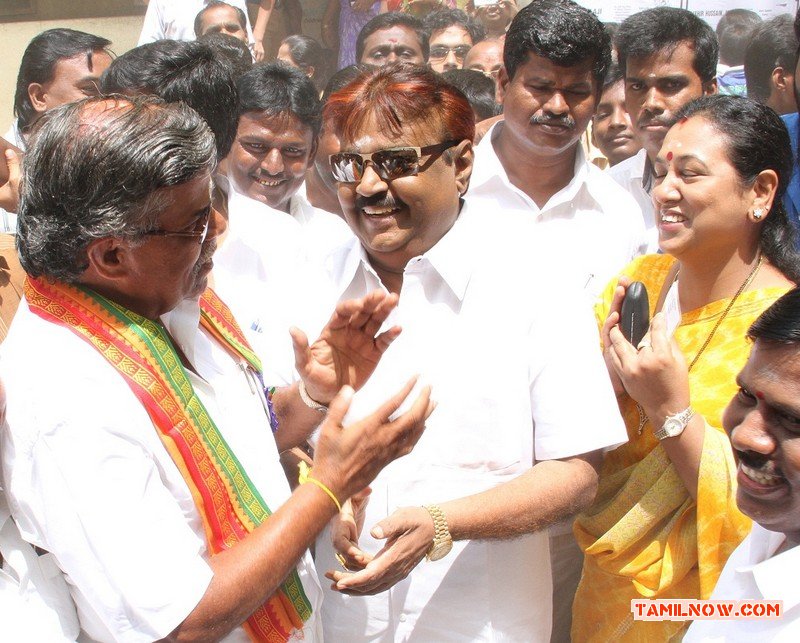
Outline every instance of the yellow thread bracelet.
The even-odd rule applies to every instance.
[[[299,476],[298,480],[300,484],[304,484],[308,482],[314,484],[326,493],[334,503],[339,511],[342,509],[341,504],[334,494],[325,484],[311,476],[311,470],[306,462],[302,461],[298,464],[299,470]]]

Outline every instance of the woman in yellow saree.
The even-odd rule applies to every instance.
[[[747,99],[711,95],[686,106],[667,135],[656,162],[653,196],[662,255],[640,256],[626,270],[618,285],[611,283],[597,309],[606,359],[628,430],[629,442],[605,455],[595,504],[575,520],[575,535],[585,555],[581,581],[573,604],[573,641],[666,641],[680,638],[689,621],[634,621],[632,599],[708,598],[728,556],[749,531],[751,523],[735,507],[735,470],[728,440],[721,428],[721,413],[736,391],[735,377],[750,353],[745,332],[758,315],[800,279],[794,236],[780,200],[791,175],[791,150],[783,122],[770,110]],[[629,344],[617,326],[626,286],[633,280],[644,282],[650,298],[651,329],[637,348]]]

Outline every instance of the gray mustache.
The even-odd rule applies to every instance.
[[[576,126],[575,120],[568,115],[556,116],[541,115],[535,114],[530,119],[530,124],[537,125],[554,125],[564,127],[570,129],[574,129]]]

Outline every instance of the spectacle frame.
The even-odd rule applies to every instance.
[[[402,177],[413,176],[424,170],[444,151],[459,144],[460,141],[451,140],[423,147],[406,147],[381,150],[367,154],[363,154],[352,152],[343,152],[331,155],[329,159],[334,180],[341,183],[356,183],[362,179],[368,162],[372,165],[378,176],[385,181],[390,181]],[[431,156],[424,164],[419,163],[424,156]]]
[[[451,51],[457,60],[461,61],[465,58],[471,47],[470,45],[460,45],[452,47],[441,45],[436,45],[431,47],[429,53],[429,60],[440,60],[445,59]]]
[[[141,235],[150,236],[173,237],[194,238],[198,239],[198,242],[201,246],[207,237],[212,209],[210,205],[206,210],[203,215],[194,226],[192,230],[176,231],[165,230],[158,228],[145,231]]]

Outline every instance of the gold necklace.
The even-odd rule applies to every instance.
[[[763,262],[763,255],[759,253],[758,261],[734,295],[706,338],[704,342],[689,365],[687,370],[690,372],[697,362],[712,340],[719,327],[727,316],[737,300],[740,296],[749,286],[755,277]],[[648,418],[640,404],[637,401],[637,411],[639,415],[639,423],[637,433],[641,435]],[[677,281],[678,275],[676,272],[675,280]]]

